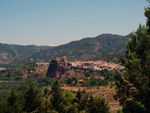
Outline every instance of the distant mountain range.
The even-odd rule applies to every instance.
[[[93,38],[85,38],[81,40],[75,41],[73,41],[69,43],[62,45],[49,49],[45,50],[41,50],[41,51],[32,55],[31,58],[35,59],[33,60],[41,59],[45,61],[47,61],[51,59],[55,59],[55,57],[57,57],[66,56],[68,60],[73,61],[71,60],[80,59],[85,60],[85,59],[97,56],[99,56],[107,54],[124,54],[126,47],[127,46],[125,46],[131,36],[131,34],[127,35],[128,36],[124,36],[109,34],[103,34]]]
[[[76,59],[85,60],[85,59],[94,57],[109,54],[122,54],[124,53],[126,48],[125,46],[127,42],[131,36],[131,34],[124,36],[109,34],[103,34],[96,37],[90,38],[85,38],[77,41],[73,41],[69,43],[62,45],[54,47],[44,46],[38,46],[32,45],[26,46],[18,45],[0,44],[0,64],[9,63],[13,61],[24,59],[32,59],[35,61],[39,60],[48,61],[55,58],[56,57],[66,56],[68,60],[70,60],[71,61]]]
[[[13,62],[11,61],[15,61],[27,58],[29,57],[36,52],[38,52],[44,49],[52,48],[49,46],[40,46],[30,45],[24,46],[20,45],[4,44],[0,43],[0,64],[7,64]]]

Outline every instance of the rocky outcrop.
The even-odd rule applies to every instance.
[[[0,64],[6,64],[11,62],[13,58],[13,56],[12,55],[5,52],[0,52]]]
[[[61,75],[66,73],[70,68],[70,64],[68,63],[67,62],[66,57],[64,56],[62,57],[56,57],[56,59],[55,60],[51,60],[51,62],[49,66],[48,70],[46,74],[46,77],[59,78],[60,76]]]

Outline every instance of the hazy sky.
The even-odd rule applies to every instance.
[[[150,5],[144,0],[0,0],[0,43],[18,44],[29,45],[29,44],[40,45],[58,45],[62,44],[67,43],[73,40],[78,40],[87,37],[94,37],[103,33],[109,33],[122,35],[126,35],[133,31],[137,29],[140,23],[145,25],[146,19],[144,13],[144,7]]]

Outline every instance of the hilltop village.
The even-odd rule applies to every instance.
[[[116,69],[114,70],[124,69],[124,66],[120,65],[121,64],[116,64],[112,62],[107,62],[103,60],[97,61],[80,61],[74,60],[76,61],[72,62],[67,61],[66,57],[64,56],[62,57],[56,57],[56,58],[55,60],[51,60],[51,63],[55,62],[58,61],[56,62],[61,62],[61,64],[67,65],[71,65],[71,66],[80,68],[84,69],[88,69],[96,71],[100,71],[105,69],[109,70]],[[46,62],[38,62],[34,65],[39,66],[43,66],[41,65],[45,66],[47,66],[50,64]]]
[[[99,61],[80,61],[70,62],[73,67],[77,67],[85,69],[90,69],[96,71],[100,71],[105,69],[109,70],[116,69],[116,70],[120,69],[124,69],[124,66],[120,65],[121,64],[116,64],[112,62],[107,62],[103,60]]]
[[[114,102],[116,106],[120,106],[119,105],[118,101],[114,100],[113,97],[116,93],[113,87],[114,86],[113,81],[118,69],[124,69],[124,67],[119,64],[116,64],[112,62],[107,62],[103,60],[97,61],[79,61],[75,60],[74,62],[68,62],[65,56],[62,57],[55,57],[57,58],[50,61],[52,62],[44,62],[40,61],[35,63],[28,63],[30,64],[23,66],[25,67],[20,67],[12,69],[5,70],[1,72],[1,79],[2,77],[1,83],[5,84],[0,88],[2,89],[6,89],[6,87],[10,87],[12,84],[17,86],[14,87],[19,88],[16,90],[24,90],[24,86],[26,89],[26,81],[30,79],[34,80],[37,86],[38,87],[42,89],[45,88],[43,94],[45,98],[50,98],[52,94],[51,93],[52,91],[50,87],[56,79],[60,81],[62,84],[62,88],[61,86],[62,91],[69,91],[77,93],[79,89],[79,87],[83,93],[84,91],[84,95],[87,95],[100,96],[104,98],[108,101],[110,106],[114,106]],[[4,81],[6,77],[11,80],[8,81],[10,82]],[[47,96],[45,93],[47,87],[48,91]],[[19,86],[20,82],[22,86]]]

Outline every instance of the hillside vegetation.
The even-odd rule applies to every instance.
[[[77,41],[73,41],[69,43],[62,45],[54,47],[44,46],[38,46],[32,45],[24,46],[20,45],[0,44],[0,66],[5,67],[17,67],[22,66],[28,63],[29,62],[35,62],[40,60],[44,61],[48,61],[57,57],[59,57],[66,56],[69,61],[74,61],[75,59],[80,60],[85,60],[105,55],[124,54],[126,47],[125,49],[125,45],[131,36],[130,34],[126,36],[115,35],[109,34],[103,34],[93,38],[85,38]]]
[[[77,59],[84,60],[90,58],[107,54],[124,54],[125,50],[125,45],[129,39],[130,37],[130,35],[124,36],[108,34],[103,34],[93,38],[85,38],[81,40],[77,41],[73,41],[67,44],[62,45],[52,48],[53,49],[42,50],[38,53],[36,53],[31,56],[34,60],[39,59],[46,61],[51,60],[49,59],[53,59],[56,57],[66,56],[68,60],[72,61],[73,60]]]
[[[43,49],[52,48],[48,46],[43,46],[27,45],[28,46],[16,45],[4,44],[0,43],[0,64],[7,64],[12,62],[13,61],[14,61],[27,58],[31,55],[36,52],[38,52]]]

